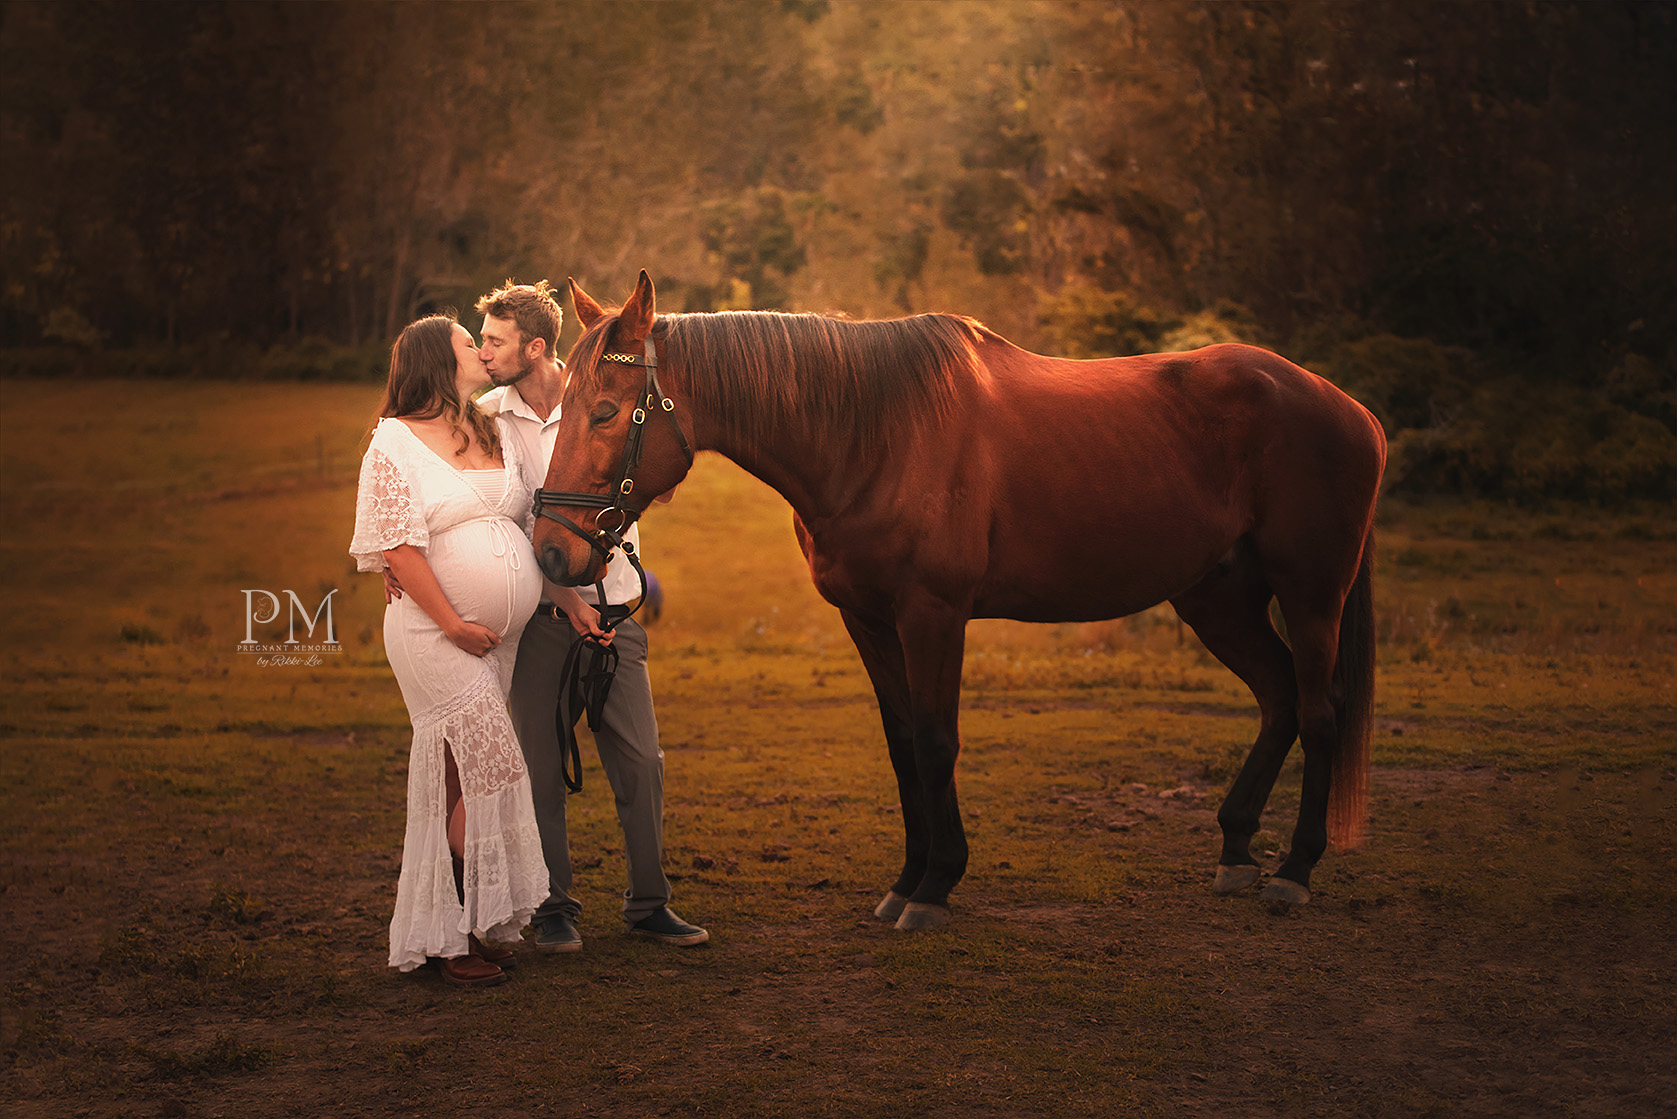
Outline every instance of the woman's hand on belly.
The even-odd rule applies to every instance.
[[[445,634],[458,648],[475,656],[484,657],[501,644],[501,637],[493,630],[474,622],[457,619],[454,625],[444,629]]]
[[[450,601],[425,555],[412,545],[404,544],[383,553],[388,566],[408,593],[406,599],[419,607],[458,648],[477,656],[485,656],[499,644],[501,639],[497,632],[478,623],[463,619]]]

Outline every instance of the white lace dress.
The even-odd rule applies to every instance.
[[[376,427],[360,473],[355,531],[350,550],[361,572],[383,571],[384,551],[409,543],[423,553],[447,598],[462,618],[491,628],[503,638],[494,651],[481,659],[458,648],[408,595],[389,604],[384,618],[384,645],[413,724],[405,841],[390,940],[390,965],[407,972],[433,957],[455,957],[469,952],[468,933],[489,941],[511,942],[550,891],[524,760],[505,704],[520,634],[540,599],[540,577],[528,537],[533,527],[516,439],[502,427],[504,470],[459,471],[424,444],[403,421],[386,418]],[[465,807],[464,907],[456,890],[447,835],[444,743],[456,759]]]

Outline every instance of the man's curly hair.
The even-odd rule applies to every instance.
[[[520,331],[519,346],[524,346],[538,337],[545,341],[549,356],[554,355],[563,321],[563,313],[555,297],[554,290],[545,279],[533,285],[518,284],[508,278],[501,287],[477,300],[475,310],[481,314],[513,321]]]

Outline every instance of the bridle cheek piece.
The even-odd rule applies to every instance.
[[[657,361],[655,346],[649,335],[644,344],[644,356],[618,352],[605,352],[599,360],[645,367],[646,379],[642,397],[632,413],[630,429],[624,444],[622,464],[615,487],[607,494],[579,493],[538,489],[534,493],[534,515],[551,519],[582,538],[599,555],[602,565],[601,580],[598,586],[602,606],[605,601],[603,590],[604,567],[614,549],[622,549],[641,581],[640,604],[646,600],[647,580],[633,543],[623,538],[643,510],[626,504],[634,489],[633,473],[640,464],[643,455],[648,415],[660,411],[670,422],[689,468],[695,455],[674,414],[674,402],[664,395],[656,377]],[[562,506],[599,510],[593,534],[555,509]],[[614,512],[617,516],[615,528],[607,528],[603,521]]]

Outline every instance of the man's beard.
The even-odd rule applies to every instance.
[[[490,374],[491,383],[498,387],[505,387],[515,385],[527,377],[533,369],[533,362],[520,354],[521,363],[520,367],[510,373],[494,372]]]

